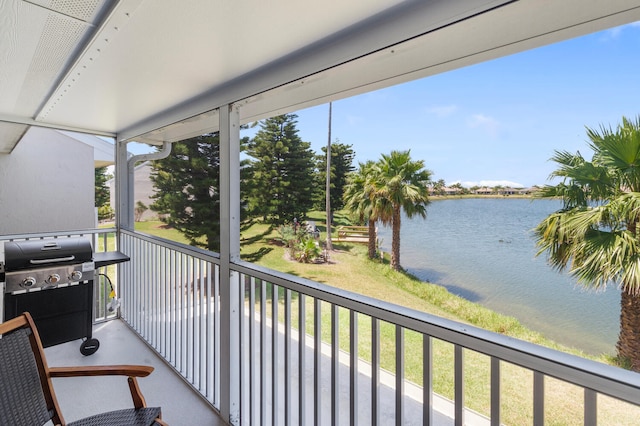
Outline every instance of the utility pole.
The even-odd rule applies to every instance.
[[[327,148],[326,153],[327,157],[326,162],[326,232],[327,230],[326,249],[331,250],[333,249],[331,236],[332,228],[331,223],[332,221],[330,199],[330,187],[331,161],[331,139],[332,101],[329,104],[328,136]]]

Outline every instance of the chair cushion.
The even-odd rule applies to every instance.
[[[162,410],[158,407],[148,407],[139,409],[127,409],[109,412],[96,415],[66,424],[69,426],[101,426],[105,425],[112,426],[129,426],[140,425],[149,426],[154,424],[154,420],[160,416]]]

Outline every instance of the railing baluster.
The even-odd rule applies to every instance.
[[[238,274],[239,284],[238,288],[239,306],[239,343],[241,348],[245,345],[245,340],[248,336],[248,331],[246,328],[245,312],[247,308],[245,303],[246,297],[246,280],[247,276],[244,274]],[[242,424],[242,419],[245,417],[246,403],[245,393],[247,385],[247,370],[249,367],[245,363],[245,351],[240,350],[241,361],[239,367],[240,380],[239,381],[239,394],[240,394],[238,411],[240,420],[240,424]],[[249,365],[252,359],[248,358]]]
[[[396,358],[395,385],[395,400],[396,410],[395,417],[397,426],[402,426],[404,423],[404,328],[396,324],[395,330],[396,338],[395,352]]]
[[[371,365],[371,407],[372,411],[371,414],[371,425],[376,426],[379,424],[379,399],[380,377],[380,339],[379,320],[372,316],[371,333],[372,333],[371,340],[371,352],[372,356]]]
[[[350,310],[350,389],[350,425],[358,425],[358,364],[359,360],[358,347],[358,315],[356,311]]]
[[[150,280],[151,294],[151,300],[149,306],[150,314],[149,319],[152,345],[157,351],[159,348],[159,322],[154,320],[158,314],[158,302],[160,291],[159,286],[156,284],[159,282],[158,265],[158,253],[159,247],[153,245],[148,248],[150,254],[150,258],[148,274]]]
[[[255,402],[255,375],[256,373],[253,360],[253,355],[255,352],[255,329],[256,325],[255,312],[255,289],[256,281],[255,277],[251,277],[250,280],[249,305],[249,383],[249,425],[256,424],[256,420],[254,416]]]
[[[179,369],[187,378],[186,360],[186,356],[185,352],[187,343],[187,332],[186,328],[187,314],[185,283],[186,269],[184,257],[184,253],[180,253],[178,263],[180,268],[179,273],[179,298],[180,302],[179,307],[180,318],[179,337]]]
[[[143,309],[139,309],[135,311],[133,309],[135,303],[139,303],[142,301],[141,296],[141,290],[143,283],[141,279],[141,268],[136,268],[133,272],[133,282],[138,284],[132,287],[132,292],[131,290],[132,300],[133,304],[131,305],[132,309],[130,315],[134,329],[140,333],[143,330],[140,328],[140,324],[142,317],[143,313]],[[138,240],[134,240],[134,247],[133,251],[137,253],[143,253],[141,246],[143,241]]]
[[[321,409],[322,411],[321,402],[322,398],[321,381],[322,342],[321,329],[322,316],[321,311],[321,300],[317,298],[314,301],[314,398],[314,417],[316,426],[321,426]]]
[[[542,426],[544,423],[544,375],[538,371],[534,371],[533,375],[533,422],[534,426]]]
[[[207,262],[207,277],[206,281],[207,291],[207,301],[206,305],[207,315],[207,342],[213,342],[207,346],[207,353],[208,373],[207,377],[208,387],[207,399],[213,403],[216,392],[216,386],[217,378],[216,369],[219,364],[218,362],[219,358],[216,352],[219,341],[219,334],[216,330],[217,320],[216,302],[217,303],[216,283],[218,279],[217,272],[217,265]]]
[[[213,312],[214,320],[214,326],[212,332],[214,336],[213,340],[214,344],[214,358],[215,362],[214,369],[215,385],[214,392],[215,396],[214,401],[214,406],[219,407],[220,399],[220,378],[221,374],[220,371],[221,367],[220,360],[221,348],[220,337],[221,333],[220,326],[221,321],[220,316],[220,266],[216,263],[214,266],[215,273],[214,274],[214,288],[213,292],[214,300]]]
[[[299,334],[298,369],[299,383],[298,388],[299,393],[298,406],[298,424],[306,424],[306,299],[304,294],[298,293],[299,307],[298,322]]]
[[[260,343],[261,347],[260,356],[261,371],[260,369],[261,380],[260,401],[261,415],[259,424],[263,425],[267,424],[267,406],[266,402],[267,396],[267,349],[266,345],[267,339],[267,329],[266,325],[267,317],[266,309],[267,309],[266,297],[267,287],[266,283],[263,279],[261,282],[261,317],[260,330],[261,328],[260,337],[261,335]]]
[[[588,388],[584,388],[584,426],[597,426],[597,392]]]
[[[271,319],[272,341],[271,367],[272,389],[272,425],[279,425],[279,377],[278,373],[279,349],[278,317],[279,299],[279,287],[271,283],[272,289],[272,312]]]
[[[174,270],[175,286],[175,341],[174,345],[175,349],[175,362],[174,366],[181,372],[181,364],[182,328],[182,317],[183,313],[182,298],[182,271],[180,259],[181,256],[179,252],[174,252],[175,272]]]
[[[170,298],[170,361],[173,366],[176,367],[177,361],[177,332],[178,334],[177,325],[177,310],[178,306],[177,299],[177,291],[176,287],[177,281],[176,276],[177,272],[177,268],[175,256],[176,256],[175,251],[171,250],[169,254],[170,272],[170,282],[169,282]]]
[[[289,426],[292,424],[291,415],[291,340],[291,289],[285,289],[284,312],[285,339],[284,344],[284,352],[285,350],[284,358],[285,368],[284,381],[285,413],[284,411],[285,419],[285,425]]]
[[[338,306],[332,303],[331,308],[331,389],[331,399],[332,403],[331,418],[331,424],[334,426],[338,425],[339,419],[339,356],[340,352],[339,341],[339,315]]]
[[[454,345],[454,387],[455,400],[454,405],[455,421],[455,426],[463,426],[464,422],[464,356],[463,347],[459,345]]]
[[[423,334],[423,426],[432,426],[432,420],[433,398],[432,391],[432,340],[429,335]]]
[[[192,277],[191,281],[192,285],[192,294],[191,301],[193,305],[192,308],[192,317],[190,320],[192,327],[192,340],[193,344],[189,347],[192,352],[192,365],[194,381],[194,384],[197,384],[199,372],[198,366],[199,360],[199,334],[200,330],[199,325],[199,271],[196,257],[191,259],[192,271]],[[237,291],[240,291],[240,285]]]
[[[491,426],[500,426],[501,408],[501,368],[500,359],[496,357],[491,357],[491,384],[490,382],[491,390],[491,406],[490,410]]]
[[[201,373],[200,378],[201,383],[204,388],[202,393],[206,395],[207,377],[207,369],[208,365],[207,358],[207,348],[208,344],[207,335],[207,326],[209,319],[207,314],[208,298],[208,294],[206,285],[207,273],[207,265],[203,260],[199,260],[199,298],[198,296],[200,309],[199,311],[200,319],[199,323],[200,331],[199,337],[201,350],[200,353],[200,364],[199,369]]]
[[[160,263],[160,269],[161,289],[162,313],[161,317],[163,334],[162,339],[162,354],[168,361],[170,356],[169,343],[171,335],[170,328],[170,309],[171,305],[170,300],[170,262],[166,261],[169,251],[167,247],[162,247],[160,252],[161,257],[164,261]]]
[[[160,246],[155,246],[153,266],[154,273],[153,284],[156,290],[154,320],[157,322],[156,327],[156,348],[159,352],[163,350],[164,333],[164,329],[166,325],[163,319],[164,311],[164,296],[165,288],[164,263],[162,259],[164,248]]]
[[[186,273],[186,294],[185,292],[187,306],[186,313],[186,323],[187,329],[185,353],[186,353],[187,373],[187,378],[191,381],[193,381],[194,373],[194,359],[193,357],[194,353],[193,349],[194,343],[194,315],[194,283],[193,258],[187,258],[185,255]]]

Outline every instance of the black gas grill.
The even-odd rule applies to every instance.
[[[34,318],[44,347],[83,338],[80,350],[85,355],[93,354],[99,348],[99,341],[92,339],[94,263],[91,242],[84,238],[60,238],[52,239],[7,242],[4,244],[5,258],[4,266],[5,272],[4,320],[8,320],[28,311]]]

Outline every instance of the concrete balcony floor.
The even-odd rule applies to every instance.
[[[162,406],[163,419],[171,426],[193,425],[221,426],[226,424],[215,410],[184,382],[174,370],[170,367],[151,349],[121,320],[113,320],[93,326],[93,337],[100,341],[100,349],[91,356],[83,356],[79,351],[81,339],[46,348],[45,352],[49,366],[135,364],[150,365],[156,368],[149,377],[137,379],[149,406]],[[98,413],[133,406],[125,377],[89,377],[85,378],[54,378],[54,387],[65,420],[69,422]],[[394,424],[393,416],[395,399],[393,388],[394,376],[386,372],[381,373],[381,401],[380,412],[382,424]],[[407,382],[405,386],[405,424],[421,424],[421,389]],[[434,394],[433,407],[433,424],[437,426],[453,426],[453,403]],[[369,400],[370,366],[361,361],[359,379],[359,397]],[[465,409],[465,425],[485,426],[489,423],[487,419]],[[370,424],[370,408],[367,401],[362,401],[358,424]],[[322,352],[323,371],[330,371],[330,348],[323,344]],[[330,413],[329,397],[323,397],[323,424],[330,424]],[[348,357],[342,353],[340,362],[341,376],[348,377]],[[343,381],[339,393],[348,399],[349,392],[348,383]],[[312,365],[313,348],[306,345],[308,365]],[[313,395],[312,382],[307,382],[307,395]],[[349,419],[341,415],[340,424],[349,424]],[[305,424],[313,424],[311,409]],[[331,383],[323,383],[323,388],[329,390]],[[293,365],[291,370],[296,371],[298,365]],[[255,353],[257,360],[260,353]]]
[[[226,425],[215,410],[194,391],[152,350],[126,325],[119,319],[94,326],[93,337],[100,341],[100,349],[91,356],[83,356],[79,350],[81,340],[74,341],[46,348],[45,352],[49,366],[132,364],[152,365],[155,369],[149,377],[138,379],[148,406],[162,406],[163,419],[171,426],[207,425],[211,426]],[[65,420],[69,422],[98,413],[133,406],[125,377],[93,377],[91,378],[66,378],[54,379],[54,387]]]

